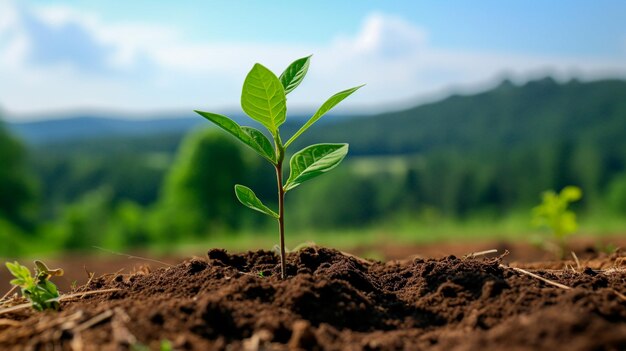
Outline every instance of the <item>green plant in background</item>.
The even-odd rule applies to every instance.
[[[542,203],[532,209],[533,220],[532,221],[534,226],[549,228],[552,232],[554,238],[558,241],[562,248],[564,244],[564,238],[568,235],[573,233],[577,230],[578,226],[575,213],[568,209],[569,204],[582,199],[582,191],[579,187],[573,186],[567,186],[561,190],[558,194],[551,190],[547,191],[542,194]]]
[[[320,175],[336,167],[344,158],[348,151],[348,144],[317,144],[309,146],[293,154],[290,160],[290,175],[286,182],[283,182],[283,163],[288,146],[314,123],[339,103],[361,87],[359,86],[339,92],[328,99],[300,129],[283,144],[278,127],[286,121],[286,95],[293,91],[303,80],[309,68],[310,56],[295,60],[279,77],[261,64],[255,64],[245,79],[242,90],[241,101],[242,108],[249,117],[263,125],[272,136],[273,145],[262,132],[252,127],[242,126],[225,116],[208,112],[194,111],[231,134],[271,163],[275,167],[278,189],[278,213],[264,205],[251,189],[239,184],[235,185],[236,196],[243,205],[272,217],[278,220],[280,240],[281,279],[285,278],[284,210],[285,193],[295,188],[304,182]]]
[[[11,280],[10,283],[21,288],[22,296],[29,300],[32,304],[33,308],[39,311],[50,309],[55,310],[59,308],[59,303],[56,299],[60,296],[59,295],[56,285],[49,280],[53,276],[63,276],[63,269],[49,269],[42,261],[35,261],[35,276],[32,276],[30,271],[27,267],[20,265],[17,261],[13,263],[7,262],[6,266],[15,279]]]
[[[167,340],[162,340],[160,344],[158,350],[161,351],[173,351],[174,349],[171,342],[170,341],[166,339]],[[136,343],[131,345],[131,350],[134,351],[149,351],[152,349],[151,348],[143,344],[139,343]]]

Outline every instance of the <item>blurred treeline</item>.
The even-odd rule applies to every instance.
[[[347,141],[352,145],[349,159],[336,170],[287,195],[287,224],[291,231],[335,228],[360,228],[401,217],[418,221],[440,218],[465,219],[479,217],[499,219],[517,211],[527,211],[538,202],[540,193],[547,189],[558,189],[571,184],[580,186],[586,195],[577,210],[583,212],[626,217],[626,81],[570,82],[561,85],[548,78],[517,86],[507,82],[488,92],[469,96],[453,96],[438,102],[399,112],[355,118],[343,118],[314,127],[292,151],[306,143]],[[234,197],[233,184],[240,183],[249,186],[268,204],[275,206],[276,188],[273,169],[254,153],[239,146],[233,138],[214,128],[198,128],[185,135],[178,133],[148,135],[137,137],[106,136],[28,146],[0,126],[0,255],[6,256],[46,249],[86,249],[95,245],[115,249],[142,247],[148,244],[170,245],[243,230],[264,231],[275,225],[264,217],[241,206]],[[288,124],[286,133],[298,126]]]

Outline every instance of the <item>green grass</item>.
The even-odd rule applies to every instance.
[[[434,216],[430,217],[421,214],[418,221],[416,214],[401,214],[393,218],[362,228],[352,228],[321,230],[303,230],[291,229],[286,241],[287,248],[291,249],[302,243],[313,242],[319,245],[348,250],[358,247],[375,247],[388,244],[403,245],[433,244],[439,242],[469,242],[499,240],[534,242],[542,238],[549,239],[550,233],[532,227],[528,211],[519,211],[499,219],[482,216],[474,216],[465,220],[452,219]],[[224,248],[230,251],[242,251],[262,249],[271,250],[278,242],[278,236],[271,225],[266,228],[236,232],[207,233],[206,239],[174,243],[153,243],[141,250],[142,255],[162,256],[167,255],[203,255],[210,248]],[[598,238],[626,234],[626,218],[602,212],[580,216],[580,228],[573,237],[585,236]],[[30,253],[21,258],[45,257],[61,257],[68,253],[55,251],[49,247],[35,245]],[[110,254],[94,248],[87,252],[98,257],[110,257]],[[121,252],[134,252],[138,250],[126,249]]]
[[[540,238],[550,239],[550,233],[533,228],[530,223],[530,216],[524,212],[519,212],[498,220],[475,217],[465,220],[440,219],[430,221],[416,220],[407,215],[402,215],[397,218],[363,228],[356,228],[321,230],[292,230],[286,244],[288,248],[292,248],[304,242],[310,241],[320,245],[346,250],[359,246],[367,246],[374,247],[392,243],[397,245],[410,244],[430,244],[440,242],[468,242],[498,240],[533,242]],[[192,252],[199,253],[209,248],[217,247],[235,251],[243,251],[257,249],[270,249],[279,241],[273,229],[214,235],[203,241],[177,244],[175,251],[181,254]],[[586,236],[599,238],[605,236],[620,235],[626,233],[626,219],[613,216],[594,215],[581,217],[581,227],[574,237]],[[155,246],[156,252],[171,252],[171,246],[159,248]]]

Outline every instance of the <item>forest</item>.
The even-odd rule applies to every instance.
[[[626,215],[626,82],[619,80],[557,82],[550,77],[517,85],[507,80],[491,90],[469,95],[453,95],[441,100],[400,111],[361,116],[331,116],[303,136],[295,148],[322,140],[348,142],[351,149],[347,160],[333,176],[313,181],[309,186],[289,194],[287,225],[294,231],[318,232],[370,228],[383,224],[415,227],[415,236],[427,235],[417,224],[476,220],[503,221],[514,216],[524,223],[543,191],[575,184],[583,189],[584,199],[574,208],[592,223],[620,222]],[[267,204],[275,198],[272,170],[248,150],[240,148],[232,138],[199,119],[185,128],[161,128],[134,135],[90,132],[42,142],[27,138],[24,125],[5,123],[0,129],[0,256],[67,250],[84,250],[97,246],[115,249],[197,242],[213,237],[246,232],[265,233],[272,223],[234,202],[233,184],[249,184]],[[301,122],[295,120],[285,126],[288,135],[296,130]],[[605,230],[591,225],[589,231]],[[67,125],[60,121],[56,129]]]

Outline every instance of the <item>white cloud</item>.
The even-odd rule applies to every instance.
[[[373,13],[364,21],[363,26],[356,37],[344,37],[336,41],[335,45],[349,50],[356,54],[371,55],[369,54],[380,55],[387,57],[401,56],[413,53],[426,44],[426,32],[397,17],[388,16],[378,13]]]
[[[241,83],[253,62],[260,62],[277,72],[295,58],[314,53],[310,73],[300,89],[290,95],[290,105],[315,105],[337,91],[363,83],[369,84],[348,100],[347,106],[369,106],[397,101],[413,101],[420,96],[431,96],[450,87],[467,87],[491,81],[505,72],[514,78],[523,79],[548,73],[564,79],[573,75],[585,78],[621,75],[626,76],[626,61],[618,58],[587,58],[508,54],[500,52],[484,52],[438,48],[429,43],[429,33],[397,16],[374,13],[366,17],[355,35],[339,35],[329,43],[322,45],[245,42],[228,43],[212,42],[189,42],[179,30],[160,25],[105,23],[96,16],[57,6],[30,8],[8,0],[0,0],[0,102],[4,108],[15,113],[48,112],[61,109],[94,108],[143,111],[150,110],[235,107],[238,103]]]

